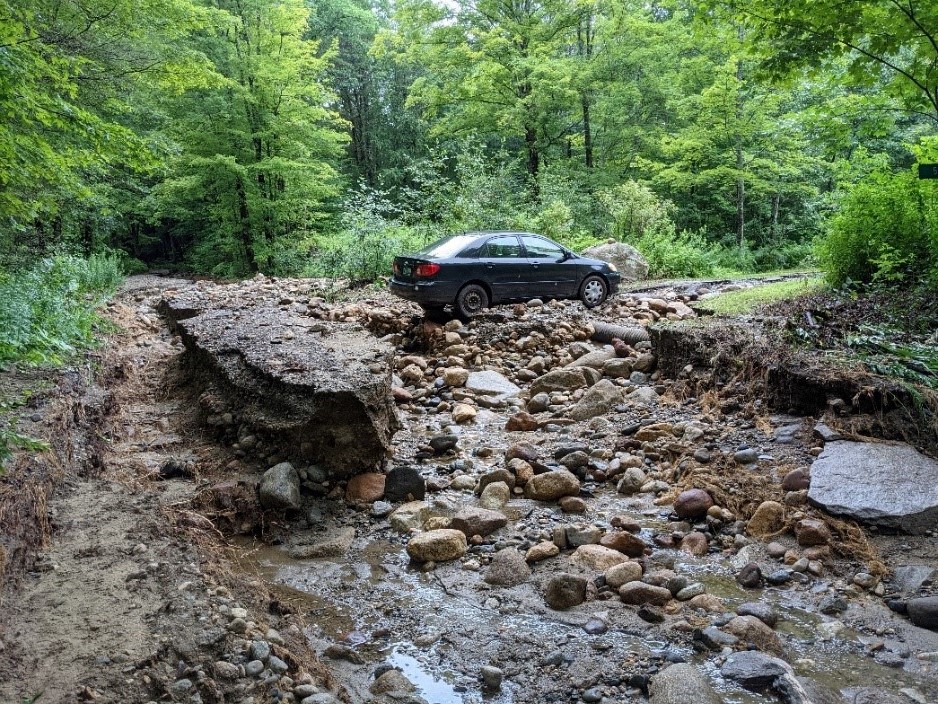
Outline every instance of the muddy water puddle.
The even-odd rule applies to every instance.
[[[699,655],[685,644],[667,642],[651,630],[646,634],[616,624],[617,605],[596,602],[595,608],[611,627],[602,634],[587,634],[583,627],[586,617],[550,611],[535,603],[540,593],[528,584],[528,591],[498,590],[478,586],[478,575],[451,564],[427,573],[411,568],[401,546],[382,540],[357,542],[345,557],[319,560],[293,560],[280,548],[243,543],[242,567],[266,580],[278,598],[302,613],[310,625],[307,635],[321,653],[334,644],[352,654],[347,662],[336,663],[340,677],[353,694],[364,697],[378,666],[398,667],[430,704],[517,704],[543,700],[530,690],[530,681],[518,686],[511,677],[534,662],[535,668],[554,650],[568,653],[570,672],[610,671],[624,661],[669,650],[698,664],[708,672],[726,704],[765,704],[776,701],[772,696],[750,693],[721,678],[712,653]],[[702,560],[680,560],[679,571],[705,583],[709,592],[724,599],[729,610],[746,601],[765,601],[774,607],[781,617],[776,631],[783,637],[796,673],[812,680],[831,693],[873,686],[893,692],[916,685],[914,675],[880,664],[864,654],[858,634],[843,628],[832,637],[822,635],[824,624],[834,620],[809,611],[796,590],[745,591],[737,585],[727,567]],[[505,685],[495,696],[482,693],[478,672],[486,664],[495,664],[506,672]]]

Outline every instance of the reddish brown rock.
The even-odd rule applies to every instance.
[[[810,476],[805,469],[796,469],[786,474],[782,481],[782,488],[786,491],[800,491],[810,488]]]
[[[704,516],[709,508],[714,505],[712,497],[704,490],[695,488],[682,492],[677,498],[674,503],[674,509],[676,514],[681,518],[696,518]]]
[[[614,531],[603,535],[600,541],[600,545],[616,550],[630,557],[641,557],[644,553],[647,544],[640,538],[628,532],[622,531]]]
[[[365,473],[352,477],[348,482],[346,490],[346,500],[351,503],[372,503],[379,500],[384,496],[385,491],[386,475],[377,473]]]
[[[505,427],[506,431],[535,431],[538,427],[538,421],[529,413],[522,411],[511,416],[508,420]]]
[[[641,530],[641,525],[637,520],[629,516],[614,516],[610,522],[612,527],[621,529],[630,533],[639,533]]]
[[[829,545],[831,538],[831,534],[829,529],[823,521],[816,519],[804,519],[797,523],[795,529],[796,535],[799,545],[804,546],[810,546]]]

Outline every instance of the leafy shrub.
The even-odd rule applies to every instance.
[[[342,229],[321,240],[319,249],[307,269],[308,274],[333,278],[347,278],[356,283],[371,282],[390,274],[393,257],[402,253],[416,251],[440,235],[433,228],[403,225],[398,218],[399,211],[382,192],[367,191],[354,195],[346,202],[341,218]]]
[[[852,185],[843,197],[840,210],[832,219],[829,232],[818,244],[817,254],[831,284],[837,286],[852,282],[896,284],[915,281],[931,274],[933,282],[938,282],[938,217],[935,206],[927,201],[935,198],[934,185],[919,181],[911,171],[894,174],[882,172],[872,174],[865,180]]]
[[[650,231],[633,243],[637,249],[645,256],[649,263],[649,276],[654,278],[677,277],[701,277],[711,275],[714,271],[716,262],[713,247],[698,233],[684,232],[678,233],[672,228]]]
[[[769,271],[781,269],[789,269],[809,267],[815,264],[814,258],[815,244],[811,242],[789,242],[776,246],[767,246],[759,248],[752,253],[756,271]]]
[[[141,260],[131,256],[127,255],[121,258],[120,265],[121,271],[123,274],[128,276],[146,273],[150,269],[149,265]]]
[[[633,242],[648,235],[673,233],[674,225],[671,216],[675,209],[674,204],[667,200],[660,199],[650,188],[642,184],[629,180],[607,191],[601,192],[598,197],[600,201],[612,217],[611,234],[615,239],[625,242]]]
[[[0,361],[12,360],[33,363],[59,363],[78,347],[93,345],[97,306],[114,291],[122,278],[118,255],[107,253],[85,259],[71,256],[60,256],[49,258],[30,268],[15,272],[0,272]]]

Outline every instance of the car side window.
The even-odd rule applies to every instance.
[[[498,236],[488,240],[482,252],[482,256],[488,258],[520,258],[522,255],[521,247],[517,237],[513,236]]]
[[[522,236],[522,241],[528,257],[542,259],[551,259],[558,260],[564,257],[564,250],[560,247],[540,237],[526,236]]]

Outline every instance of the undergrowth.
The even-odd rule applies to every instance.
[[[64,255],[47,258],[28,268],[11,271],[0,271],[0,362],[20,362],[30,364],[60,364],[78,349],[93,346],[95,332],[100,320],[96,310],[116,289],[122,278],[120,259],[113,254],[98,254],[86,258]]]

